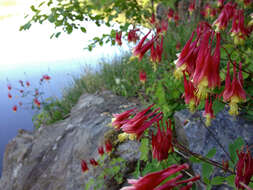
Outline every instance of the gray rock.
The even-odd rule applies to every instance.
[[[242,137],[247,145],[253,145],[253,122],[247,121],[240,117],[235,118],[229,115],[227,111],[225,110],[217,114],[215,118],[212,121],[212,125],[208,129],[204,127],[204,119],[201,112],[197,112],[193,114],[186,110],[181,110],[183,111],[176,112],[174,116],[175,120],[177,140],[189,148],[190,151],[203,155],[206,155],[212,148],[216,148],[216,155],[211,159],[220,163],[224,160],[229,160],[229,158],[217,142],[217,141],[224,147],[225,151],[229,153],[229,144],[239,137]],[[201,174],[201,165],[194,163],[192,167],[195,174]],[[224,172],[216,167],[212,176],[223,175]],[[212,188],[215,189],[224,190],[229,188],[226,186]]]
[[[77,105],[72,110],[70,116],[66,119],[49,126],[44,126],[32,133],[22,130],[19,132],[18,136],[8,143],[5,151],[2,176],[0,180],[0,190],[55,190],[59,189],[64,190],[83,190],[88,180],[97,177],[102,170],[98,167],[95,169],[90,169],[87,173],[82,173],[80,164],[81,160],[85,160],[89,161],[90,158],[98,159],[99,157],[97,150],[98,146],[103,145],[105,140],[104,134],[113,129],[106,125],[111,122],[112,113],[117,113],[123,111],[121,107],[123,104],[125,109],[129,109],[134,106],[125,99],[114,95],[109,92],[103,92],[101,95],[95,95],[85,94],[81,96]],[[126,141],[125,143],[119,145],[115,152],[126,160],[128,165],[135,164],[139,156],[137,149],[139,145],[135,142]],[[112,186],[108,189],[112,190],[120,188],[117,186]],[[132,172],[128,170],[127,172]]]

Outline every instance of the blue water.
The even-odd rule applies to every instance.
[[[3,31],[0,23],[1,30],[0,33],[0,83],[0,133],[0,176],[1,176],[3,157],[5,147],[9,141],[17,135],[19,129],[33,130],[32,116],[36,112],[29,106],[18,107],[17,113],[12,111],[12,107],[21,101],[25,104],[31,102],[32,98],[22,98],[19,92],[14,89],[10,91],[13,97],[9,100],[7,85],[10,84],[15,88],[20,89],[19,80],[28,81],[31,83],[30,89],[41,88],[45,93],[44,97],[48,97],[52,96],[60,98],[62,94],[62,90],[66,87],[70,85],[73,78],[82,74],[84,66],[88,64],[96,70],[99,62],[102,58],[112,59],[115,55],[119,55],[129,47],[111,47],[110,45],[98,47],[91,52],[82,49],[88,45],[88,40],[99,34],[97,31],[104,32],[109,32],[108,28],[97,29],[92,23],[90,27],[93,33],[86,35],[77,32],[71,35],[63,35],[58,39],[50,40],[49,37],[52,31],[45,25],[37,25],[28,32],[18,32],[18,27],[10,21],[6,21]],[[42,87],[39,84],[39,80],[44,74],[48,74],[52,79]]]

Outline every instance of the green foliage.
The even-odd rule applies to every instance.
[[[148,161],[148,157],[150,149],[149,144],[149,140],[146,138],[142,138],[141,141],[140,149],[139,149],[141,154],[140,159],[140,160],[147,161]]]

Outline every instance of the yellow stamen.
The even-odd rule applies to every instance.
[[[211,119],[212,119],[210,114],[207,114],[205,115],[206,119],[205,124],[207,127],[211,126]]]
[[[118,135],[118,140],[121,142],[125,141],[128,137],[129,135],[126,133],[122,133]]]
[[[189,102],[189,103],[188,107],[189,105],[189,109],[191,113],[195,112],[195,100],[193,99],[192,98]]]
[[[208,81],[206,77],[204,77],[198,85],[197,88],[198,86],[198,88],[196,96],[199,98],[197,99],[203,100],[207,98],[208,94]]]
[[[177,80],[178,80],[183,77],[183,72],[186,68],[186,64],[184,62],[184,64],[177,68],[176,69],[174,72],[174,75]]]

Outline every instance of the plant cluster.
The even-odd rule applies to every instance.
[[[82,21],[86,18],[95,21],[99,26],[102,22],[111,27],[112,20],[121,23],[120,30],[112,30],[111,34],[102,36],[102,38],[94,38],[92,43],[87,48],[91,50],[98,42],[101,46],[104,41],[114,44],[122,45],[122,38],[125,36],[129,42],[138,43],[133,50],[133,56],[138,58],[131,58],[127,60],[131,66],[104,66],[102,70],[103,75],[98,74],[94,76],[103,76],[105,80],[97,80],[105,87],[111,89],[118,94],[127,96],[137,94],[152,105],[139,112],[135,109],[114,115],[115,119],[112,124],[116,129],[123,132],[119,137],[120,141],[138,139],[147,146],[141,152],[149,152],[150,146],[153,158],[147,158],[146,162],[150,170],[144,177],[129,180],[130,186],[121,188],[124,190],[131,189],[139,190],[143,189],[160,190],[177,188],[182,189],[189,189],[193,187],[193,182],[201,180],[206,184],[208,189],[213,185],[223,184],[224,182],[238,189],[252,189],[251,178],[253,174],[253,158],[248,147],[243,145],[244,141],[238,140],[230,146],[230,161],[216,162],[210,159],[215,155],[216,150],[212,150],[205,156],[191,152],[177,141],[173,136],[171,124],[165,121],[173,115],[175,111],[187,107],[193,112],[199,109],[204,109],[203,115],[206,119],[205,122],[206,126],[210,126],[216,113],[225,107],[229,107],[229,113],[235,118],[241,111],[251,119],[253,115],[252,106],[252,99],[253,69],[252,62],[253,56],[252,34],[253,28],[252,1],[245,0],[230,1],[220,0],[206,3],[199,15],[196,8],[199,1],[192,0],[189,6],[189,20],[184,20],[176,9],[177,5],[172,5],[159,20],[153,9],[155,1],[145,4],[145,0],[143,4],[138,1],[125,1],[115,0],[98,2],[84,1],[64,2],[59,0],[49,13],[43,14],[40,9],[46,2],[41,3],[38,8],[32,7],[34,15],[30,21],[20,29],[28,29],[32,22],[43,22],[47,19],[57,27],[61,26],[70,34],[74,28],[80,28],[83,32],[87,30],[76,21]],[[203,176],[187,176],[188,164],[167,163],[174,151],[185,151],[192,155],[191,162],[202,162]],[[227,177],[211,177],[213,166],[222,168],[225,172],[231,174]],[[149,31],[141,38],[141,25],[148,27]],[[148,133],[154,125],[155,127],[153,134]],[[53,6],[52,1],[48,1],[47,6]],[[135,83],[138,76],[141,84]],[[181,43],[185,45],[180,52]],[[92,84],[99,84],[91,80]],[[82,168],[86,168],[85,163]],[[58,32],[55,36],[59,36]]]

